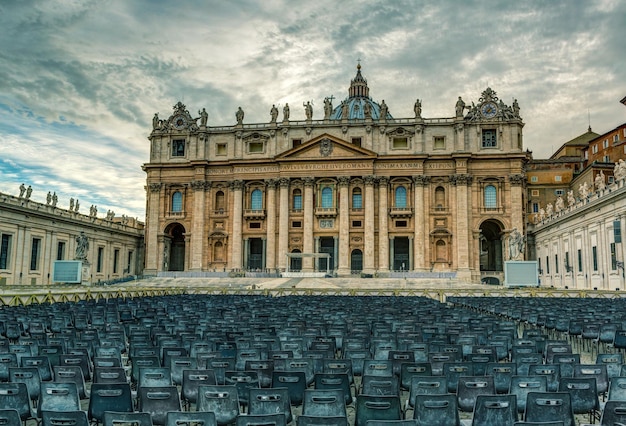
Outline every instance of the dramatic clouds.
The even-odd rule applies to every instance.
[[[210,125],[234,124],[238,105],[246,111],[246,122],[268,122],[270,105],[292,104],[292,119],[304,119],[303,101],[312,100],[318,118],[324,96],[334,95],[337,101],[344,98],[359,58],[373,98],[386,101],[394,117],[410,117],[415,98],[422,99],[424,117],[452,117],[457,96],[475,102],[488,85],[508,104],[517,97],[525,124],[525,145],[538,158],[548,157],[558,146],[586,131],[590,115],[593,130],[602,134],[625,121],[626,111],[617,101],[626,95],[626,70],[623,44],[626,39],[626,2],[619,0],[539,0],[504,2],[497,0],[381,1],[340,1],[236,0],[222,1],[26,0],[0,2],[0,191],[17,195],[19,183],[34,186],[33,200],[44,202],[47,191],[57,191],[60,206],[68,205],[70,197],[79,198],[84,212],[94,203],[103,214],[109,209],[143,219],[145,176],[141,169],[149,154],[147,138],[155,111],[166,119],[175,103],[181,99],[191,112],[206,107]]]

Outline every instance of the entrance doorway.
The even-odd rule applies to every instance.
[[[185,247],[185,228],[180,224],[174,224],[169,230],[171,240],[170,244],[169,271],[184,271]]]
[[[334,271],[334,237],[320,237],[319,244],[319,253],[325,253],[330,255],[330,258],[320,258],[318,261],[318,271],[327,271],[325,270]]]
[[[480,225],[480,271],[503,271],[503,258],[501,234],[503,227],[497,220],[487,220]]]
[[[263,261],[263,240],[260,238],[251,238],[248,240],[249,248],[247,269],[252,271],[257,270],[261,270],[264,268]]]
[[[290,261],[289,270],[295,272],[300,272],[302,269],[302,258],[300,257],[289,257]],[[302,252],[298,249],[294,249],[291,253],[300,253]]]
[[[361,250],[359,249],[354,249],[351,253],[351,257],[350,268],[352,273],[359,273],[362,271],[363,267],[363,255]]]
[[[409,270],[410,266],[409,249],[409,237],[395,237],[393,240],[393,246],[394,252],[393,261],[393,271],[405,271]]]

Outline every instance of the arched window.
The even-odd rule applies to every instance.
[[[328,187],[324,187],[321,192],[321,207],[324,208],[332,208],[333,206],[333,192],[332,188]]]
[[[495,186],[491,185],[487,185],[484,189],[484,205],[486,209],[493,209],[497,208],[497,191]]]
[[[352,208],[355,209],[361,209],[362,207],[362,193],[361,188],[354,188],[352,194]]]
[[[214,253],[213,260],[216,261],[223,261],[224,259],[224,251],[222,242],[217,242],[215,243],[214,248]]]
[[[302,192],[300,189],[296,188],[297,189],[294,189],[292,194],[293,196],[293,209],[296,210],[302,210]]]
[[[407,192],[405,187],[403,186],[398,186],[395,190],[395,207],[400,208],[406,208],[407,206]]]
[[[445,209],[446,205],[445,198],[445,189],[440,186],[436,188],[435,193],[435,207],[437,210],[441,210]]]
[[[447,256],[446,243],[442,240],[438,240],[436,243],[436,260],[439,261],[447,261]]]
[[[215,210],[224,212],[225,208],[225,197],[224,192],[220,190],[215,195]]]
[[[172,209],[171,207],[172,212],[182,212],[182,193],[179,191],[177,191],[172,194]]]
[[[260,189],[256,189],[252,191],[251,196],[251,209],[254,210],[261,210],[263,207],[262,193]]]

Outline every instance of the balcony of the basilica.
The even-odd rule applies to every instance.
[[[315,209],[315,213],[316,217],[336,217],[337,215],[337,209],[334,207],[328,208],[320,207],[316,207]]]
[[[409,207],[391,207],[389,210],[389,216],[393,218],[405,218],[412,217],[413,213],[413,208]]]
[[[183,211],[168,211],[166,214],[166,218],[169,219],[183,219],[185,216],[185,212]]]
[[[264,209],[245,209],[244,212],[244,218],[253,220],[264,219],[266,215],[266,213]]]
[[[221,208],[219,209],[214,209],[212,213],[213,216],[224,217],[225,217],[228,215],[228,211],[225,209]]]

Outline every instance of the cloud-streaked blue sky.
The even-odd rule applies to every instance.
[[[422,100],[424,117],[452,117],[458,95],[470,104],[490,85],[508,105],[517,98],[525,124],[524,142],[537,158],[546,158],[560,145],[586,131],[590,115],[592,129],[601,134],[626,121],[626,110],[618,101],[626,95],[626,0],[455,1],[361,0],[350,1],[224,0],[18,0],[0,2],[0,192],[18,195],[20,182],[33,187],[32,200],[44,202],[47,191],[57,191],[60,207],[68,207],[70,197],[79,198],[84,214],[94,203],[102,216],[109,209],[144,220],[145,201],[143,164],[149,160],[148,136],[154,112],[168,118],[175,103],[182,100],[192,113],[204,107],[209,114],[209,125],[234,125],[237,106],[245,109],[245,123],[268,122],[271,105],[291,104],[292,120],[305,119],[301,103],[311,99],[318,119],[324,97],[334,95],[337,102],[345,97],[359,58],[374,101],[385,100],[394,118],[411,117],[416,97]]]

